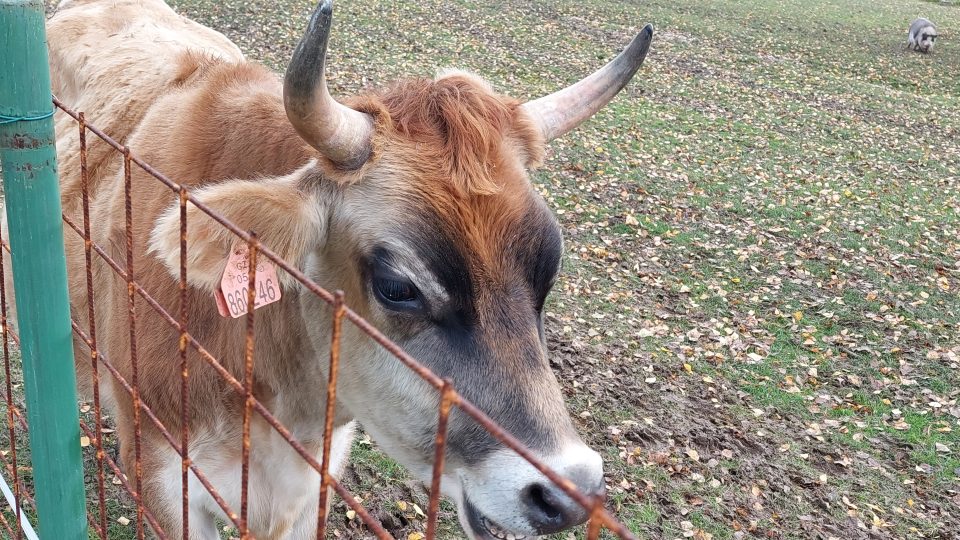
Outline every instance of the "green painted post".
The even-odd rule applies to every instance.
[[[87,528],[69,305],[50,84],[43,4],[41,0],[0,0],[0,159],[2,163],[6,213],[11,247],[18,329],[20,333],[30,435],[30,445],[40,533],[42,538],[62,540],[87,539]]]

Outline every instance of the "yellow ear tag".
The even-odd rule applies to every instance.
[[[249,278],[248,274],[249,264],[249,251],[246,244],[238,244],[233,247],[220,284],[220,289],[214,292],[219,313],[223,316],[237,318],[247,313],[248,309]],[[281,292],[275,266],[266,257],[258,257],[255,277],[254,310],[280,300]]]

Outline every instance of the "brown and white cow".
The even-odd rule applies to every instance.
[[[631,78],[645,58],[653,31],[648,25],[611,64],[569,88],[525,104],[499,94],[476,75],[454,71],[429,79],[408,79],[338,103],[327,93],[323,69],[332,14],[329,0],[318,6],[282,80],[268,69],[247,60],[225,36],[179,16],[160,0],[75,1],[64,4],[48,25],[54,92],[159,170],[189,187],[196,197],[243,228],[258,231],[261,240],[324,287],[343,290],[351,306],[439,375],[452,378],[457,389],[587,494],[603,491],[602,459],[576,435],[546,356],[542,307],[561,265],[561,230],[527,175],[543,158],[544,143],[571,130],[608,102]],[[443,492],[456,501],[462,525],[471,539],[516,538],[551,533],[584,521],[586,513],[538,472],[462,414],[452,414]],[[332,464],[339,471],[347,460],[355,420],[392,456],[423,480],[430,476],[439,395],[352,325],[345,325]],[[255,395],[312,451],[320,455],[331,309],[287,275],[281,275],[283,300],[257,310]],[[249,526],[257,538],[308,538],[315,534],[319,477],[263,420],[253,420]],[[189,427],[191,456],[233,508],[239,508],[242,398],[191,350]],[[235,238],[191,205],[188,218],[189,330],[238,378],[243,378],[244,322],[219,316],[213,298]],[[137,280],[172,313],[179,313],[179,211],[176,195],[135,167],[132,180],[134,265]],[[180,427],[178,336],[145,302],[137,301],[136,343],[141,397],[175,434]],[[126,260],[123,182],[119,156],[94,140],[89,159],[94,240],[119,261]],[[145,418],[142,449],[145,502],[167,533],[181,537],[180,458]],[[129,379],[131,370],[126,283],[99,261],[94,268],[98,336],[102,350]],[[60,114],[57,121],[63,204],[66,213],[80,220],[78,137],[74,123]],[[122,388],[103,383],[116,419],[123,462],[133,479],[134,446],[132,401]],[[214,539],[219,508],[194,477],[189,487],[190,539]],[[87,304],[82,243],[67,232],[73,313],[86,326]],[[81,391],[90,391],[87,348],[76,345]]]

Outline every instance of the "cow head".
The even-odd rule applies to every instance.
[[[543,326],[543,304],[559,272],[562,250],[561,229],[530,181],[527,172],[542,160],[544,143],[571,130],[607,103],[634,76],[649,48],[653,28],[647,25],[620,56],[593,75],[555,94],[523,104],[494,92],[485,81],[464,72],[446,72],[434,80],[410,80],[339,104],[329,95],[324,80],[324,65],[332,8],[327,0],[317,8],[285,74],[284,97],[288,118],[302,138],[318,151],[317,160],[285,178],[243,183],[249,197],[216,185],[195,194],[216,209],[224,207],[218,196],[247,200],[252,214],[273,216],[253,224],[265,242],[325,287],[343,290],[351,307],[439,376],[452,378],[455,388],[587,495],[603,492],[602,458],[582,442],[574,430],[548,359]],[[517,538],[551,533],[584,521],[588,514],[533,467],[510,451],[467,416],[454,410],[449,423],[447,461],[441,489],[457,502],[462,525],[472,539]],[[438,393],[357,329],[346,324],[337,405],[360,423],[389,454],[426,482],[430,477],[438,412]],[[330,308],[311,294],[301,294],[300,313],[317,352],[329,349]],[[215,283],[217,271],[205,275],[191,245],[190,276]],[[169,214],[169,230],[174,235],[177,215]]]

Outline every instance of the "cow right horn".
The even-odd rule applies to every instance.
[[[546,140],[552,140],[572,130],[608,103],[630,80],[642,64],[649,49],[653,33],[653,25],[647,24],[635,37],[626,49],[605,66],[582,80],[552,94],[524,104],[523,108],[537,124]]]
[[[307,29],[294,52],[286,71],[284,82],[284,101],[286,113],[294,128],[302,138],[341,169],[352,170],[360,168],[369,158],[372,151],[371,141],[374,130],[374,122],[371,116],[340,104],[329,94],[325,80],[325,60],[332,19],[332,0],[322,0],[312,15]]]

